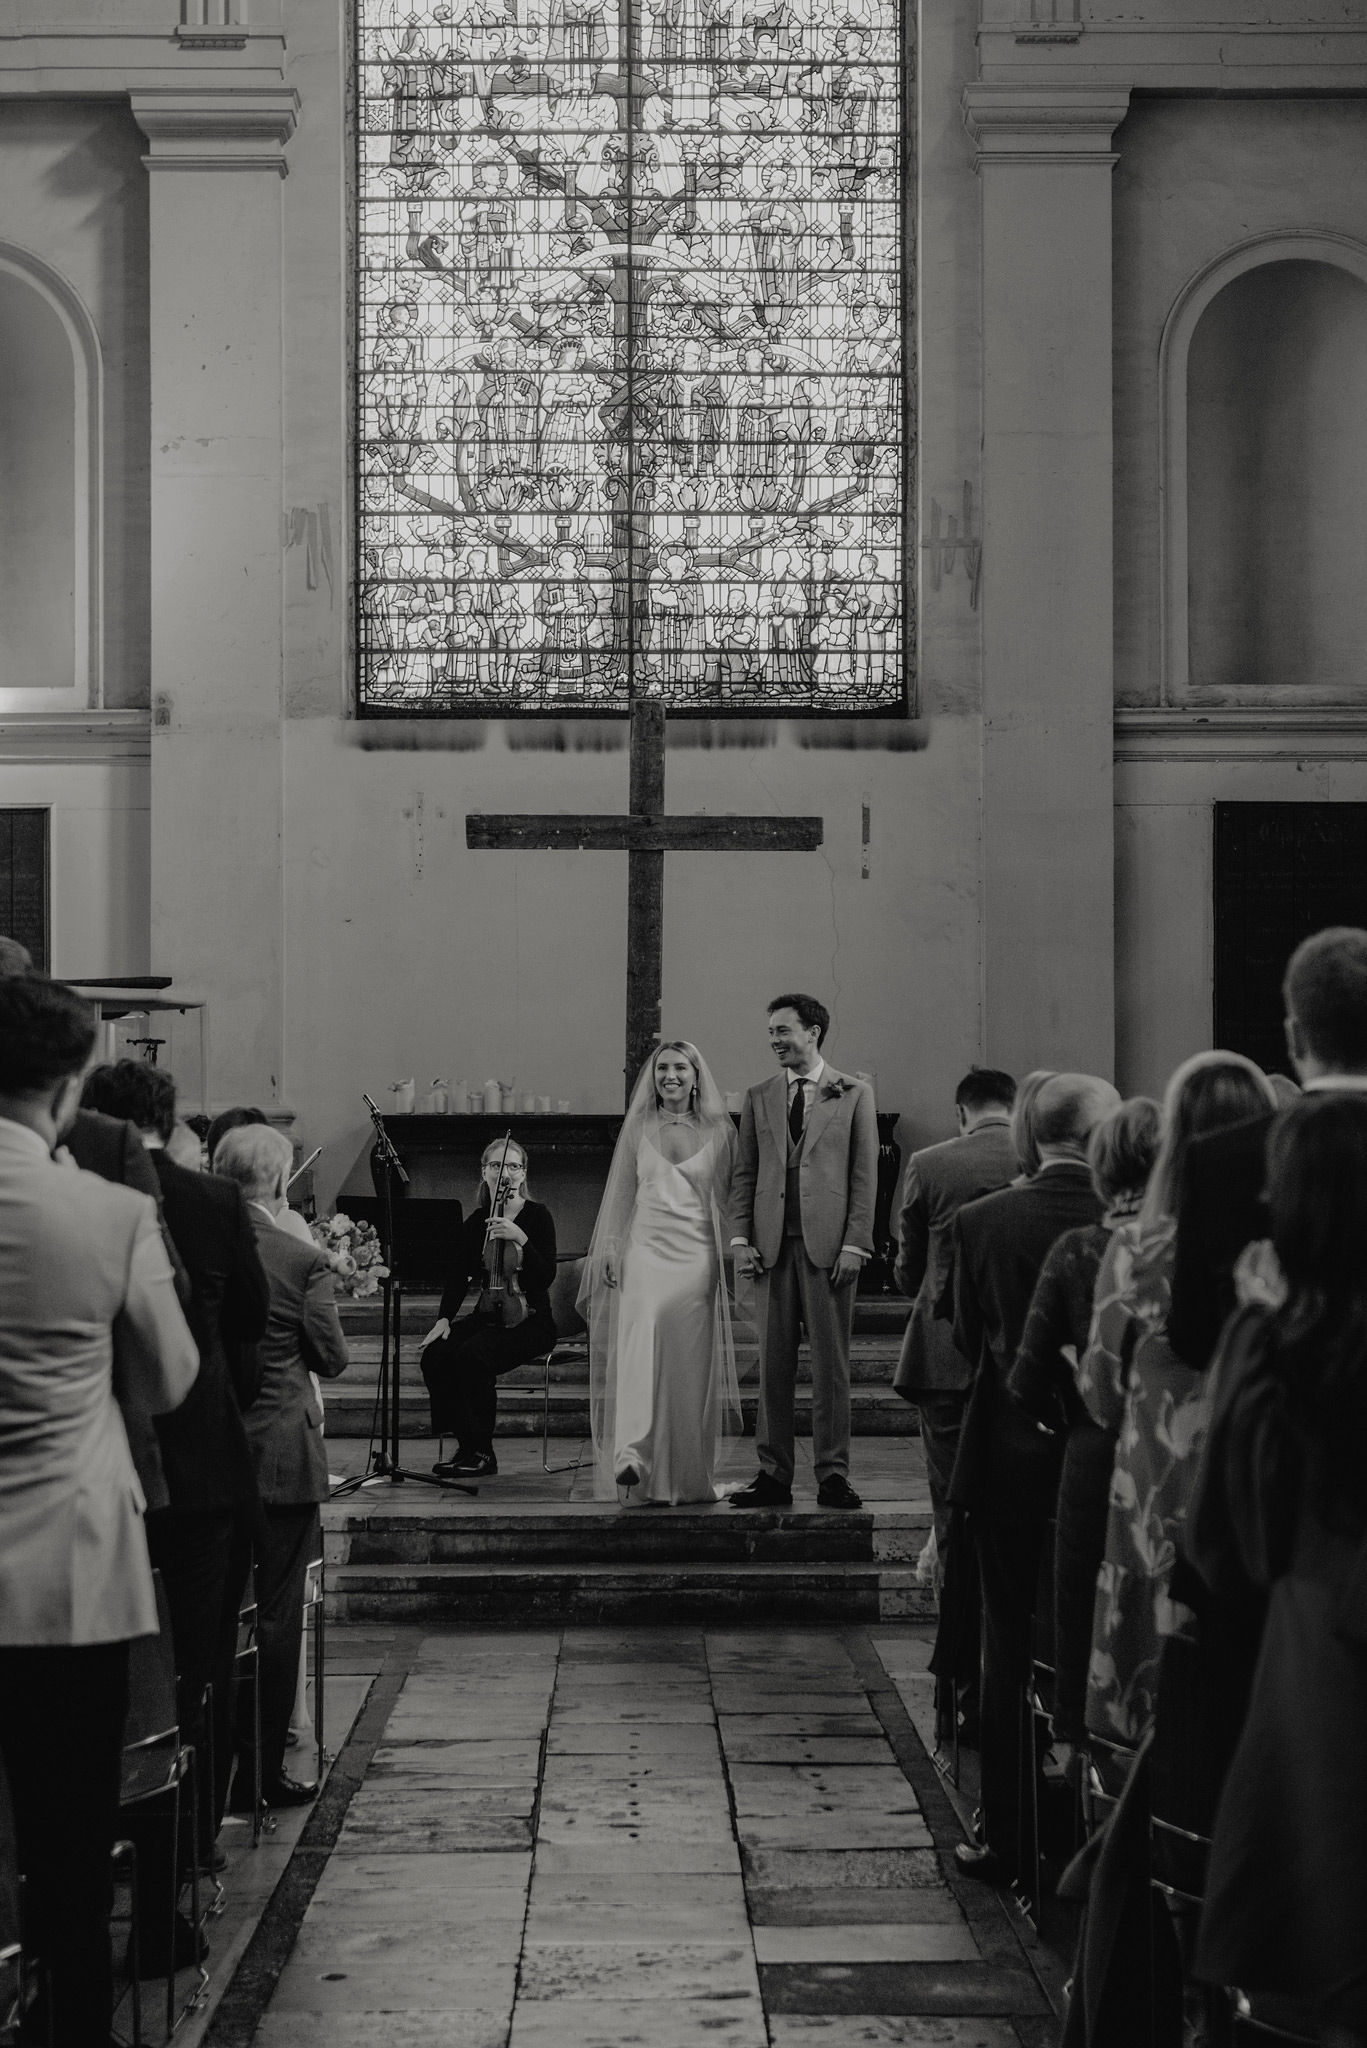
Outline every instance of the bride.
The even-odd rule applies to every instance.
[[[741,1414],[722,1253],[722,1230],[736,1136],[717,1086],[696,1048],[683,1040],[662,1043],[642,1070],[620,1132],[581,1282],[578,1304],[590,1332],[590,1402],[598,1497],[609,1498],[622,1486],[637,1500],[672,1503],[713,1501],[718,1442],[723,1431],[740,1432]]]

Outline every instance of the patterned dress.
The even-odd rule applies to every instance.
[[[1117,1227],[1098,1275],[1092,1329],[1077,1385],[1096,1424],[1118,1434],[1110,1494],[1105,1556],[1098,1573],[1085,1723],[1092,1733],[1113,1742],[1137,1745],[1154,1719],[1162,1640],[1189,1628],[1190,1612],[1170,1598],[1168,1587],[1210,1420],[1210,1380],[1180,1359],[1167,1341],[1175,1228],[1169,1220],[1144,1234],[1137,1219]]]

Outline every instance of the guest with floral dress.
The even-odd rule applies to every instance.
[[[1097,1426],[1118,1433],[1111,1483],[1105,1553],[1097,1581],[1085,1719],[1089,1732],[1110,1742],[1136,1747],[1154,1719],[1162,1640],[1185,1630],[1189,1612],[1170,1597],[1169,1584],[1210,1418],[1209,1376],[1186,1365],[1167,1340],[1176,1212],[1188,1146],[1195,1137],[1264,1113],[1273,1097],[1262,1071],[1240,1055],[1210,1051],[1179,1066],[1165,1094],[1162,1141],[1140,1214],[1116,1228],[1098,1274],[1091,1334],[1079,1371],[1079,1392]]]

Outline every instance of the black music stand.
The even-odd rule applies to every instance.
[[[394,1213],[394,1181],[407,1185],[410,1179],[387,1133],[381,1112],[367,1093],[362,1097],[375,1129],[375,1149],[383,1170],[383,1248],[388,1275],[382,1285],[382,1349],[377,1400],[380,1434],[379,1448],[374,1447],[374,1423],[366,1471],[335,1489],[329,1498],[336,1499],[383,1480],[396,1485],[411,1481],[477,1498],[479,1486],[403,1467],[400,1457],[402,1282],[399,1271]]]

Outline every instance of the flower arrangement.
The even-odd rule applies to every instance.
[[[383,1263],[382,1251],[376,1230],[369,1222],[352,1220],[340,1211],[330,1217],[311,1225],[312,1234],[334,1274],[338,1292],[355,1299],[365,1299],[375,1295],[390,1269]]]

